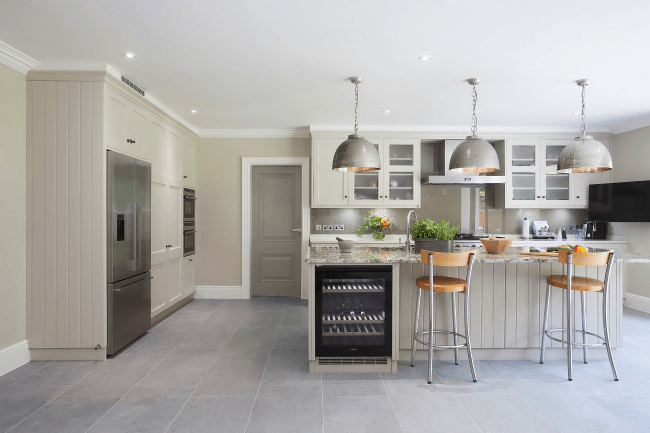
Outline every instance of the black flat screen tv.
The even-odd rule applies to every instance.
[[[594,184],[589,186],[589,194],[588,219],[592,221],[623,222],[650,222],[650,181],[638,181],[636,182],[627,182],[604,184]]]

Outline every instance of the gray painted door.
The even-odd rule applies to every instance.
[[[302,203],[301,180],[301,167],[285,166],[254,166],[252,170],[252,235],[251,292],[252,296],[284,296],[301,297],[301,217]]]

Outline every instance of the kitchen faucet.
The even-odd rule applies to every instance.
[[[412,213],[415,217],[415,218],[417,222],[417,216],[414,210],[410,210],[407,216],[407,231],[406,248],[406,252],[409,253],[411,252],[411,226],[410,221],[411,215]]]

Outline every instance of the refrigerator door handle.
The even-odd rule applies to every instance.
[[[119,288],[114,288],[113,290],[114,292],[118,292],[125,288],[141,282],[154,279],[152,278],[154,277],[150,277],[148,278],[142,279],[126,285]]]

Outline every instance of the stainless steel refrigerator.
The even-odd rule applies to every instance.
[[[151,325],[151,165],[146,162],[108,150],[107,155],[107,293],[107,354],[112,355],[146,332]]]

